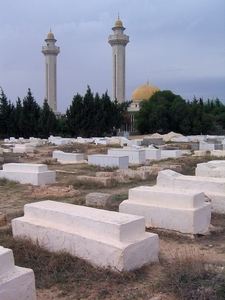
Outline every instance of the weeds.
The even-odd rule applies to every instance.
[[[48,165],[53,165],[58,164],[58,163],[56,159],[46,159],[42,162],[40,163]]]
[[[15,187],[20,184],[19,183],[18,181],[9,180],[5,178],[0,178],[0,186],[4,186],[9,188],[11,187]]]
[[[72,186],[76,189],[85,190],[93,190],[105,188],[105,185],[99,182],[95,182],[91,180],[85,180],[87,179],[81,180],[75,179],[69,183],[71,184],[69,185],[74,185]]]
[[[220,272],[218,268],[215,263],[210,265],[203,260],[200,256],[193,253],[186,253],[174,256],[171,263],[170,262],[164,270],[164,277],[158,282],[161,291],[163,290],[175,294],[179,299],[208,300],[220,300],[224,299],[225,295],[225,271],[224,266]]]
[[[120,285],[122,290],[124,285],[131,284],[139,280],[142,280],[146,274],[146,267],[141,268],[141,269],[129,272],[118,273],[108,269],[94,267],[82,259],[72,256],[65,252],[52,253],[44,249],[28,240],[17,239],[13,239],[10,229],[1,231],[0,239],[0,243],[3,247],[12,249],[14,256],[16,265],[19,266],[34,269],[36,288],[42,289],[47,289],[57,285],[61,289],[66,293],[71,292],[72,288],[74,291],[74,299],[78,299],[77,295],[82,294],[84,299],[93,292],[97,294],[95,299],[103,299],[106,294],[111,295],[113,291],[113,287],[117,290]]]

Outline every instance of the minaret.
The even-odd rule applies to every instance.
[[[117,99],[119,103],[125,102],[125,48],[127,44],[129,41],[129,36],[128,36],[123,33],[125,29],[118,15],[118,20],[116,21],[114,26],[112,29],[114,32],[114,34],[109,36],[108,41],[109,43],[112,47],[112,98],[113,100]]]
[[[53,34],[50,30],[45,41],[47,45],[42,47],[42,52],[45,56],[45,90],[46,96],[45,96],[51,109],[57,114],[58,113],[57,108],[57,56],[60,52],[60,48],[54,45],[57,40],[56,40]]]

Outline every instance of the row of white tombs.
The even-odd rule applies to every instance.
[[[65,251],[74,256],[82,258],[94,265],[119,271],[136,269],[151,262],[158,262],[158,234],[146,232],[144,228],[156,228],[170,230],[188,235],[203,234],[209,230],[212,211],[225,214],[225,160],[215,160],[207,163],[197,164],[195,176],[187,176],[168,169],[159,172],[155,186],[139,186],[129,190],[128,199],[122,202],[119,207],[119,212],[110,211],[84,206],[75,205],[47,200],[24,205],[24,216],[12,220],[12,226],[13,236],[31,240],[52,252]],[[35,282],[33,270],[15,266],[12,250],[0,247],[0,299],[36,299]],[[22,183],[30,183],[36,185],[55,184],[55,171],[48,171],[46,164],[21,164],[10,163],[2,165],[4,169],[0,171],[0,178],[7,178],[11,180],[17,180]]]

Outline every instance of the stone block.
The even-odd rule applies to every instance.
[[[157,149],[154,149],[148,148],[146,149],[145,150],[145,159],[148,160],[157,160],[161,159],[161,150]]]
[[[145,264],[158,261],[158,235],[145,232],[145,221],[143,217],[81,206],[47,200],[40,202],[25,205],[24,210],[24,217],[19,218],[12,220],[12,224],[13,236],[17,236],[31,239],[50,251],[65,251],[73,255],[84,259],[97,266],[105,268],[108,267],[118,271],[129,270],[141,267]]]
[[[20,182],[22,184],[28,184],[39,185],[50,184],[55,183],[55,171],[48,171],[47,169],[47,165],[43,164],[33,164],[11,163],[6,163],[8,164],[3,164],[3,170],[0,170],[0,178],[5,178],[9,180],[12,180]]]
[[[105,186],[110,186],[112,182],[112,178],[110,177],[99,177],[101,176],[96,177],[90,176],[81,175],[76,177],[77,180],[92,182],[98,183]]]
[[[199,144],[199,150],[207,151],[211,151],[215,150],[215,145],[213,144],[208,143],[203,141],[202,140]]]
[[[91,193],[87,194],[85,198],[86,200],[86,205],[91,206],[106,206],[110,204],[111,204],[113,197],[112,195],[105,193],[101,193],[95,192],[97,193]]]
[[[165,145],[165,140],[164,142],[163,138],[144,138],[142,142],[143,147],[144,146],[148,146],[153,144],[154,145]]]
[[[13,300],[17,299],[36,300],[35,281],[33,270],[16,266],[15,267],[14,260],[12,250],[5,248],[0,246],[0,299],[5,300]]]
[[[225,178],[225,161],[210,161],[212,162],[205,163],[201,163],[197,164],[197,166],[195,170],[195,174],[196,176],[209,177],[221,178]]]
[[[3,165],[3,170],[9,172],[20,172],[31,173],[46,172],[47,170],[47,165],[43,164],[36,164],[18,163],[7,163]]]
[[[184,136],[180,137],[175,137],[171,138],[171,142],[180,143],[187,143],[191,140],[187,137]]]
[[[157,180],[157,186],[170,187],[176,189],[186,189],[195,190],[200,192],[204,192],[207,199],[207,201],[211,201],[212,207],[212,211],[220,213],[225,213],[225,182],[224,178],[217,178],[197,176],[191,176],[183,175],[174,171],[170,170],[163,170],[158,173]]]
[[[225,150],[215,150],[211,151],[211,156],[220,157],[225,157]]]
[[[0,148],[0,155],[4,154],[3,153],[3,148]]]
[[[108,155],[121,155],[128,156],[129,158],[129,163],[132,164],[141,164],[145,162],[145,150],[143,149],[124,148],[123,149],[113,148],[112,148],[110,149],[108,149]]]
[[[93,155],[88,155],[88,164],[90,165],[94,165],[102,167],[107,167],[123,169],[128,169],[128,156],[122,155],[109,155],[99,154],[95,154]]]
[[[207,230],[210,224],[211,216],[211,204],[204,202],[204,193],[199,193],[195,191],[191,191],[182,189],[178,189],[159,187],[155,186],[151,187],[145,186],[141,186],[129,190],[129,199],[122,202],[119,207],[120,212],[139,215],[145,217],[145,221],[146,227],[162,228],[188,234],[194,234],[201,233]]]
[[[84,161],[84,155],[81,153],[68,153],[61,151],[56,151],[58,150],[54,151],[53,150],[52,157],[53,159],[57,159],[57,161],[63,164],[78,163],[83,163]]]
[[[176,158],[181,157],[181,150],[161,150],[161,158],[167,158],[171,157],[172,158]]]
[[[127,170],[116,170],[116,176],[122,177],[120,176],[122,176],[126,178],[126,177],[132,179],[136,179],[134,178],[138,179],[147,180],[149,176],[149,172],[144,170],[135,170],[129,169]]]
[[[28,144],[15,144],[15,147],[13,149],[13,153],[34,153],[34,147],[32,145]]]

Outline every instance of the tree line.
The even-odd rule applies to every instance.
[[[136,113],[135,118],[136,129],[142,134],[152,133],[156,132],[163,133],[167,133],[171,131],[178,132],[185,135],[207,134],[224,132],[225,126],[225,105],[220,102],[219,99],[214,99],[203,102],[203,98],[197,99],[194,97],[193,101],[187,101],[181,98],[181,96],[173,94],[171,91],[164,90],[166,91],[158,91],[153,94],[150,99],[141,101],[140,106],[140,110]]]
[[[42,107],[39,106],[35,100],[30,89],[29,88],[27,94],[22,101],[18,98],[15,104],[8,100],[2,88],[0,90],[0,138],[7,138],[11,136],[28,138],[29,137],[35,137],[46,138],[52,135],[58,134],[62,136],[76,137],[79,136],[85,137],[102,136],[115,134],[117,130],[125,121],[125,117],[129,103],[130,102],[120,103],[116,101],[111,101],[106,91],[100,98],[99,93],[93,94],[90,87],[88,85],[86,93],[84,96],[78,94],[74,96],[71,104],[67,110],[65,116],[58,118],[56,116],[49,106],[47,100],[45,99]]]
[[[101,97],[98,93],[93,94],[89,85],[84,96],[78,94],[74,96],[71,103],[64,116],[57,118],[45,99],[42,107],[39,106],[35,100],[30,89],[22,101],[18,98],[15,104],[8,100],[2,89],[0,87],[0,138],[7,138],[11,136],[28,138],[33,137],[47,138],[51,135],[58,135],[70,137],[76,137],[78,136],[87,137],[115,135],[117,131],[122,125],[129,124],[130,120],[129,114],[127,110],[131,102],[118,103],[116,100],[112,102],[106,91]],[[145,134],[157,132],[162,133],[167,133],[171,131],[178,132],[185,135],[206,134],[212,133],[217,134],[224,133],[225,127],[225,105],[220,102],[219,99],[214,99],[203,102],[202,98],[198,99],[194,97],[193,101],[187,101],[169,91],[165,90],[154,93],[151,98],[140,102],[140,109],[135,115],[135,127],[141,134]]]

